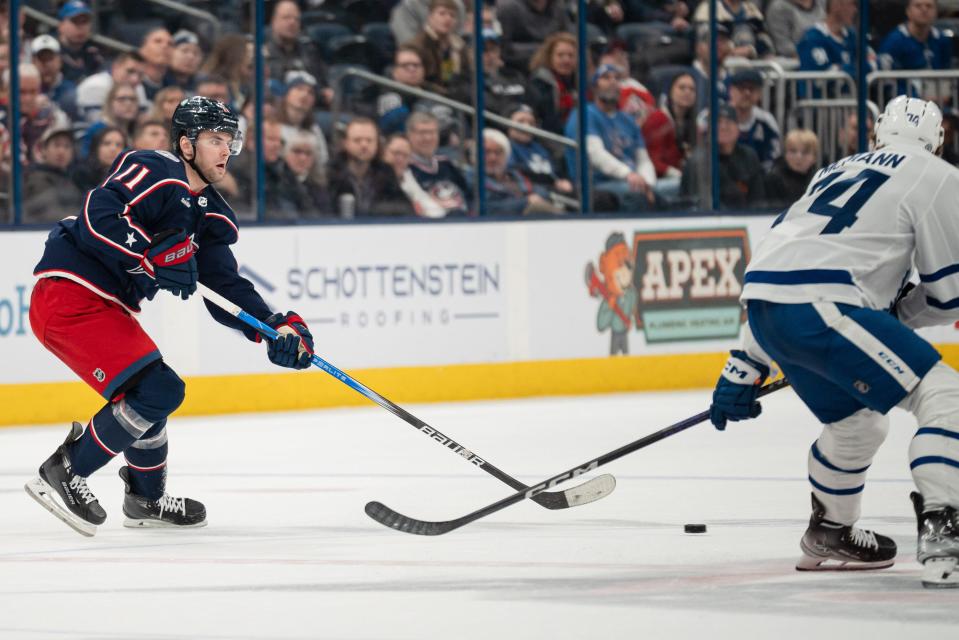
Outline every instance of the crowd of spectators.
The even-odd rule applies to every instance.
[[[520,125],[543,129],[553,137],[488,122],[482,137],[487,215],[554,214],[578,210],[577,151],[556,136],[578,140],[577,74],[579,49],[573,3],[563,0],[497,0],[484,3],[481,33],[474,33],[473,4],[457,0],[382,0],[369,15],[351,14],[348,0],[276,0],[268,3],[263,119],[254,122],[254,46],[238,0],[224,0],[220,12],[239,17],[214,37],[167,12],[139,22],[117,22],[110,35],[130,46],[117,51],[94,41],[100,21],[84,0],[28,2],[56,19],[56,27],[21,19],[22,51],[10,56],[7,16],[0,16],[0,121],[3,149],[0,177],[7,183],[13,161],[23,166],[23,222],[50,223],[78,211],[86,191],[103,181],[122,149],[168,149],[171,113],[183,98],[198,94],[224,101],[240,113],[246,146],[231,162],[227,178],[217,186],[244,219],[256,217],[255,141],[261,137],[264,165],[265,219],[282,221],[412,216],[435,218],[476,215],[476,151],[470,118],[448,102],[474,103],[474,37],[482,38],[485,109]],[[681,208],[706,208],[711,190],[707,127],[716,121],[721,208],[783,208],[802,193],[816,170],[832,158],[807,123],[779,121],[763,102],[771,81],[754,61],[774,60],[797,70],[855,73],[858,0],[718,0],[715,30],[717,77],[710,79],[709,2],[697,0],[590,0],[585,146],[591,170],[592,210],[642,213]],[[901,12],[902,21],[869,34],[867,69],[952,70],[956,36],[942,25],[936,0],[878,0],[885,13]],[[947,142],[956,140],[955,86],[903,78],[894,90],[940,101],[946,114]],[[18,65],[21,149],[11,150],[9,132],[10,64]],[[799,98],[849,98],[849,83],[833,80],[799,88]],[[396,84],[338,82],[346,63],[363,66]],[[851,110],[837,134],[839,152],[858,150],[855,115]],[[714,119],[707,110],[713,92],[721,105]],[[959,157],[954,143],[944,156],[951,161]]]

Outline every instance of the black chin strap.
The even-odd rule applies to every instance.
[[[195,160],[197,156],[197,151],[195,143],[191,140],[191,145],[194,151],[194,155],[193,159],[187,159],[180,152],[179,154],[183,159],[199,176],[208,186],[213,182],[209,180],[196,164]]]

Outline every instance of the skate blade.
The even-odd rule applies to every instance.
[[[894,559],[872,562],[861,562],[825,557],[816,557],[803,554],[798,561],[796,567],[796,571],[849,571],[876,570],[891,567],[894,563]]]
[[[923,565],[922,583],[924,588],[959,588],[959,571],[957,571],[957,564],[959,564],[959,559],[952,557],[937,557],[927,559]]]
[[[155,519],[136,519],[127,517],[123,522],[123,526],[129,528],[147,528],[170,529],[176,529],[199,528],[207,526],[206,519],[198,523],[183,525],[178,525]]]
[[[76,516],[60,503],[60,497],[53,488],[41,478],[38,477],[24,485],[25,491],[37,502],[55,516],[77,532],[88,537],[93,537],[97,531],[97,526],[81,519]]]

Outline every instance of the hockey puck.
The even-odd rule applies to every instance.
[[[685,524],[684,529],[685,533],[706,533],[707,528],[705,524]]]

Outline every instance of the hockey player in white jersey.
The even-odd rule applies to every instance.
[[[818,171],[803,196],[775,220],[771,230],[760,242],[747,269],[742,297],[748,316],[742,349],[733,351],[714,392],[710,420],[721,431],[728,421],[756,417],[761,409],[755,397],[775,361],[802,400],[824,426],[807,459],[814,507],[809,527],[802,539],[798,570],[879,569],[893,565],[897,547],[890,538],[856,527],[867,470],[888,429],[887,413],[897,405],[915,415],[919,426],[909,448],[911,471],[918,491],[911,494],[918,522],[918,561],[923,564],[923,585],[929,587],[959,587],[959,373],[941,362],[940,353],[912,329],[959,320],[959,171],[936,156],[943,142],[941,110],[931,102],[900,96],[889,103],[875,125],[875,150],[845,158]]]

